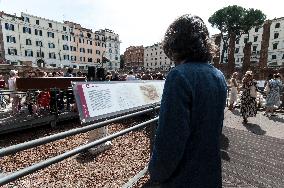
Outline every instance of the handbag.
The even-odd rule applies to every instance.
[[[270,92],[270,88],[268,83],[267,83],[264,89],[265,94],[268,94]]]
[[[257,96],[256,87],[255,86],[251,86],[250,89],[250,96],[254,98],[258,97]]]

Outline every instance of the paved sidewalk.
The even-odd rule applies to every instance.
[[[265,188],[269,187],[274,188],[284,188],[284,113],[278,113],[278,116],[269,118],[263,115],[264,112],[258,112],[257,116],[249,119],[249,123],[245,125],[242,122],[242,118],[239,113],[239,109],[232,111],[225,110],[224,128],[223,128],[221,152],[222,156],[222,165],[223,187],[227,188],[232,187],[258,187]]]
[[[248,131],[258,135],[264,135],[282,139],[284,139],[284,113],[282,112],[276,112],[277,116],[273,116],[269,117],[264,116],[264,111],[258,111],[256,117],[252,117],[248,118],[248,122],[245,126],[242,122],[243,120],[240,113],[240,109],[236,109],[232,111],[231,111],[227,109],[225,111],[225,115],[224,126],[237,129],[240,130]]]

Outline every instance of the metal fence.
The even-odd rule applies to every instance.
[[[159,110],[160,106],[153,106],[153,107],[145,109],[135,112],[116,117],[112,119],[102,121],[94,124],[86,125],[83,127],[78,128],[59,133],[41,138],[26,142],[0,149],[0,157],[17,153],[17,152],[45,144],[65,138],[71,136],[78,134],[87,132],[107,125],[118,121],[127,119],[128,118],[132,118],[144,114],[151,114],[152,118],[142,123],[140,123],[131,127],[115,133],[98,140],[82,145],[64,153],[32,165],[14,172],[4,175],[0,179],[0,186],[9,183],[22,177],[35,172],[56,163],[87,150],[114,139],[120,136],[122,136],[132,131],[135,131],[144,127],[155,124],[158,120],[158,117],[156,115],[157,110]],[[151,126],[152,128],[151,132],[154,132],[155,126]]]

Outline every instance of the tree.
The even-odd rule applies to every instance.
[[[243,18],[245,14],[245,9],[242,7],[235,5],[231,6],[225,7],[215,12],[209,19],[209,23],[211,23],[212,27],[215,27],[221,31],[221,36],[223,43],[222,53],[221,56],[220,63],[223,63],[225,51],[229,49],[228,58],[228,73],[230,73],[234,70],[235,64],[234,54],[235,48],[235,42],[236,38],[239,38],[241,34],[241,26]],[[231,42],[228,44],[229,40]]]
[[[264,22],[266,18],[266,15],[261,11],[257,9],[249,8],[251,9],[246,10],[243,19],[241,27],[243,34],[245,34],[247,35],[247,39],[245,41],[245,46],[243,51],[244,53],[244,59],[242,69],[243,73],[247,71],[249,69],[250,65],[251,51],[251,47],[252,43],[250,42],[249,41],[249,32],[252,28],[256,27],[260,27]]]
[[[120,55],[120,68],[123,69],[124,67],[124,55]]]

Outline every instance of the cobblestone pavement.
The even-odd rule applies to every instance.
[[[234,111],[226,111],[224,123],[224,127],[222,137],[222,149],[223,187],[259,187],[284,188],[284,115],[280,113],[275,117],[270,118],[263,116],[263,111],[253,118],[249,118],[249,122],[246,126],[242,124],[242,119],[239,113],[239,109]]]

